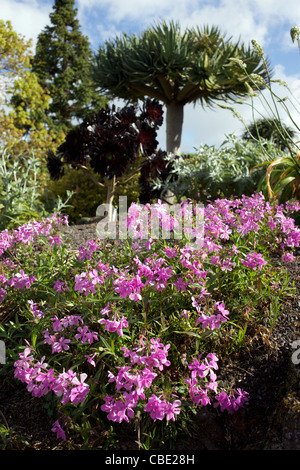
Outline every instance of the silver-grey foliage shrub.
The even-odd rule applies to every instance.
[[[229,134],[219,148],[215,146],[204,145],[198,148],[194,155],[183,155],[179,157],[170,154],[166,157],[173,164],[173,169],[169,179],[164,183],[158,178],[155,182],[155,188],[160,189],[162,193],[168,189],[174,193],[178,201],[188,198],[204,201],[210,199],[214,200],[218,197],[226,197],[246,195],[250,195],[260,188],[260,184],[265,174],[265,167],[255,168],[259,164],[282,155],[281,150],[269,141],[264,141],[265,151],[261,149],[262,145],[255,142],[239,139],[235,135]]]

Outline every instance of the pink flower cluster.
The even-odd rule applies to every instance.
[[[262,270],[262,266],[267,264],[260,253],[253,252],[247,255],[247,260],[241,260],[242,264],[250,269],[251,268],[256,271],[257,267]]]
[[[7,251],[7,249],[11,248],[20,243],[26,244],[28,245],[35,240],[35,238],[42,236],[48,237],[50,243],[50,234],[53,226],[61,224],[68,224],[67,217],[54,214],[50,217],[39,222],[34,220],[19,227],[15,230],[11,231],[7,230],[0,232],[0,256]],[[26,288],[28,290],[36,279],[36,277],[25,273],[23,269],[22,269],[9,279],[5,276],[1,276],[0,281],[4,287],[0,287],[0,301],[4,300],[7,294],[7,287],[9,286],[15,289],[22,289]],[[16,266],[11,260],[7,259],[0,260],[3,265],[8,267],[12,271]]]
[[[56,316],[52,318],[52,327],[55,333],[51,335],[48,328],[43,332],[44,338],[44,344],[48,344],[52,346],[52,353],[58,353],[69,350],[71,341],[70,339],[60,335],[61,332],[72,329],[77,326],[77,335],[75,334],[74,338],[82,343],[88,342],[90,344],[98,340],[98,335],[95,331],[90,331],[87,325],[84,325],[81,316],[77,315],[64,316],[64,317],[60,319]],[[84,326],[78,326],[80,324]]]
[[[171,266],[165,266],[167,261],[163,258],[159,258],[151,257],[146,258],[144,264],[136,257],[134,260],[138,267],[137,275],[141,278],[146,278],[144,285],[147,286],[154,286],[156,290],[160,291],[166,288],[167,282],[173,274],[173,270]]]
[[[162,204],[161,200],[157,200],[159,201],[153,205],[147,204],[143,207],[137,204],[132,203],[128,211],[127,224],[129,235],[133,238],[148,239],[150,234],[155,238],[159,238],[159,234],[160,230],[164,231],[167,234],[179,225],[178,220],[173,215],[169,214],[165,204]]]
[[[14,377],[27,384],[27,390],[35,397],[41,397],[52,391],[58,396],[61,397],[61,403],[64,405],[70,402],[75,405],[82,402],[88,394],[89,386],[84,382],[88,375],[84,374],[80,374],[79,379],[76,373],[71,370],[58,374],[57,375],[53,369],[48,369],[48,364],[44,362],[45,357],[42,358],[40,362],[35,362],[31,347],[28,344],[25,348],[24,352],[19,354],[19,359],[14,364],[15,368]]]
[[[78,259],[82,260],[82,261],[86,260],[90,260],[92,257],[94,252],[96,252],[99,248],[98,244],[96,241],[92,240],[88,240],[87,243],[88,247],[84,247],[84,246],[79,247],[79,252]]]
[[[69,288],[66,283],[65,281],[56,280],[54,283],[54,289],[58,292],[64,292],[68,290],[69,290]]]
[[[141,281],[139,274],[133,277],[127,277],[126,273],[122,273],[114,282],[115,292],[119,293],[121,298],[126,298],[127,296],[134,301],[141,300],[141,296],[140,291],[144,285]]]
[[[44,312],[39,309],[39,305],[31,300],[28,301],[30,308],[30,309],[33,315],[33,318],[41,319],[42,318],[45,316]]]
[[[101,407],[102,411],[107,412],[109,420],[121,423],[123,421],[129,422],[129,419],[134,417],[134,408],[136,408],[139,399],[146,400],[145,390],[151,386],[153,381],[158,375],[152,370],[157,367],[161,372],[164,367],[168,367],[170,363],[167,358],[169,345],[164,346],[159,339],[156,340],[152,339],[146,343],[140,337],[140,345],[132,350],[122,347],[124,353],[124,357],[129,357],[131,362],[132,366],[117,367],[119,370],[117,376],[109,372],[109,382],[115,382],[118,396],[106,396],[104,399],[105,403]],[[167,420],[175,420],[175,416],[181,412],[178,408],[181,403],[178,399],[171,403],[167,400],[152,394],[148,400],[144,410],[150,413],[151,418],[162,420],[165,416]]]
[[[192,325],[215,330],[230,318],[224,302],[215,302],[206,281],[216,269],[227,272],[242,264],[248,269],[261,270],[266,263],[262,255],[254,251],[245,256],[243,246],[232,246],[225,242],[238,234],[254,236],[264,224],[282,240],[281,247],[285,251],[281,260],[288,262],[294,260],[289,248],[298,247],[300,242],[300,230],[296,228],[293,220],[285,216],[282,207],[272,208],[259,193],[249,198],[243,197],[239,200],[218,199],[205,207],[205,237],[201,250],[196,251],[187,245],[180,248],[165,248],[164,257],[154,253],[140,260],[137,255],[131,264],[122,270],[94,259],[100,244],[93,241],[87,242],[87,247],[80,247],[78,259],[86,264],[86,271],[75,275],[74,290],[85,296],[105,291],[105,295],[111,291],[118,294],[120,299],[137,302],[141,300],[144,288],[156,298],[157,292],[169,288],[166,296],[179,294],[183,301],[178,310]],[[113,373],[108,371],[109,387],[115,387],[116,393],[105,397],[101,409],[108,414],[108,419],[120,423],[134,417],[136,407],[143,402],[145,410],[153,420],[174,420],[180,413],[181,402],[176,395],[157,391],[161,372],[171,364],[168,358],[169,344],[164,346],[159,339],[147,340],[141,336],[137,348],[120,347],[130,364],[125,366],[120,362]],[[36,397],[42,396],[51,391],[61,398],[61,404],[78,404],[84,400],[89,390],[86,374],[77,375],[71,370],[61,372],[50,368],[44,357],[38,362],[34,359],[32,347],[27,346],[15,364],[15,377],[27,384],[27,389]],[[51,318],[52,326],[42,332],[44,343],[49,345],[53,354],[68,352],[74,344],[79,348],[78,342],[84,344],[84,354],[98,338],[100,329],[123,336],[123,330],[129,326],[129,321],[119,310],[116,304],[108,304],[93,321],[98,325],[93,332],[78,314]],[[191,372],[185,382],[189,397],[196,406],[211,404],[212,396],[217,400],[214,406],[232,413],[246,403],[248,394],[238,388],[236,394],[223,392],[217,393],[218,387],[216,374],[218,358],[211,352],[203,361],[200,355],[190,363],[183,361]],[[50,245],[60,244],[61,238],[50,233],[54,226],[67,221],[54,216],[40,223],[32,221],[13,232],[4,231],[0,233],[0,255],[17,243],[30,244],[38,235],[48,237]],[[9,260],[3,260],[3,265],[10,274],[0,274],[0,302],[7,294],[7,289],[29,289],[36,280],[17,266],[9,265]],[[128,225],[140,239],[143,234],[143,218],[134,204],[129,211]],[[176,229],[176,221],[169,218],[159,201],[152,214],[160,222],[161,230]],[[35,321],[46,318],[41,307],[30,299],[29,307]],[[97,346],[91,349],[91,355],[85,355],[87,362],[96,368]],[[59,293],[70,289],[64,281],[56,280],[53,288]],[[58,436],[64,438],[66,434],[57,420],[52,427]],[[194,310],[184,310],[191,298]],[[151,239],[147,245],[149,251],[153,245]],[[285,205],[292,212],[295,206]],[[147,219],[147,228],[152,219]],[[139,223],[142,230],[138,231]]]
[[[170,366],[170,362],[167,358],[170,345],[165,346],[161,343],[160,339],[150,339],[150,342],[144,341],[142,337],[140,337],[140,346],[137,347],[130,350],[124,347],[121,348],[125,357],[129,357],[132,364],[142,365],[143,364],[152,370],[154,366],[155,367],[162,371],[164,367]],[[147,354],[138,354],[144,352],[147,351]]]
[[[229,414],[233,414],[239,409],[243,407],[248,401],[248,396],[249,396],[248,392],[244,391],[239,388],[238,387],[234,395],[228,395],[225,391],[221,391],[219,395],[217,396],[216,397],[216,403],[214,403],[214,407],[216,407],[220,406],[220,409],[223,413],[226,409]]]
[[[60,216],[55,213],[50,217],[43,219],[40,221],[33,220],[17,228],[16,230],[10,231],[6,229],[0,233],[0,256],[9,248],[13,247],[15,244],[22,243],[29,245],[36,238],[42,236],[49,237],[52,230],[54,226],[61,224],[68,225],[68,221],[66,216]]]
[[[113,311],[112,306],[111,308],[109,303],[108,303],[105,308],[101,310],[101,314],[104,316],[99,321],[98,319],[98,323],[104,325],[106,331],[113,332],[117,332],[118,335],[122,337],[123,335],[123,328],[129,327],[128,326],[128,322],[126,318],[126,317],[120,315],[120,312],[116,310]]]
[[[192,363],[187,366],[191,371],[191,377],[185,380],[189,387],[189,393],[192,400],[197,406],[200,404],[204,406],[211,404],[209,394],[211,391],[216,392],[217,388],[217,383],[216,381],[217,377],[214,370],[218,370],[218,359],[216,355],[212,353],[209,353],[203,363],[198,361],[203,357],[199,354],[198,359],[194,359]],[[199,387],[199,378],[204,380],[204,387]]]
[[[66,438],[66,435],[64,430],[61,425],[60,426],[59,420],[56,420],[51,430],[52,432],[56,432],[57,437],[58,439],[60,438],[64,440],[65,442]]]
[[[282,254],[282,261],[285,262],[291,262],[295,261],[295,257],[292,252],[291,254],[287,252]]]
[[[218,385],[216,381],[217,377],[214,371],[218,369],[218,359],[214,353],[209,353],[204,361],[200,362],[201,355],[190,364],[187,366],[191,371],[191,377],[184,382],[188,383],[190,396],[197,407],[200,403],[203,406],[211,405],[210,393],[215,392],[215,401],[213,405],[215,407],[221,406],[219,407],[222,412],[226,410],[228,413],[232,414],[248,402],[248,393],[245,391],[238,388],[234,394],[228,395],[224,390],[217,394]],[[205,382],[204,384],[199,386],[199,379]]]
[[[147,403],[143,411],[149,412],[151,417],[154,421],[159,420],[163,420],[165,417],[167,421],[171,420],[175,421],[175,416],[180,414],[181,409],[180,408],[181,404],[181,400],[174,400],[172,403],[166,400],[161,397],[158,397],[154,394],[152,394]]]
[[[74,290],[83,293],[87,296],[91,293],[96,293],[96,289],[95,288],[96,284],[98,284],[103,285],[104,281],[103,276],[99,274],[97,270],[93,269],[92,271],[88,272],[84,272],[80,274],[76,274],[75,277],[75,283]]]
[[[14,276],[9,279],[4,275],[0,275],[0,283],[1,281],[4,287],[0,287],[0,301],[3,301],[7,295],[7,287],[9,286],[14,288],[15,289],[22,289],[27,288],[25,289],[29,290],[31,286],[37,279],[35,276],[31,276],[25,273],[23,269],[21,269],[20,272],[16,273]]]
[[[217,312],[209,315],[202,312],[201,307],[196,301],[194,297],[192,297],[192,304],[196,309],[196,310],[199,315],[196,321],[195,325],[201,323],[203,329],[208,327],[212,330],[220,328],[222,323],[224,323],[229,320],[228,316],[229,312],[225,307],[224,302],[213,302],[214,304],[213,308],[213,312]]]
[[[234,200],[218,199],[205,207],[205,234],[204,247],[209,249],[209,252],[218,251],[222,248],[213,241],[215,240],[229,239],[230,234],[234,231],[243,235],[253,232],[258,232],[264,222],[273,230],[277,227],[277,231],[284,237],[280,248],[291,247],[298,247],[300,242],[300,231],[295,225],[294,219],[283,213],[284,209],[289,214],[299,210],[299,203],[292,204],[288,202],[284,206],[280,205],[273,207],[264,197],[262,193],[257,193],[249,197],[243,196],[239,199]]]

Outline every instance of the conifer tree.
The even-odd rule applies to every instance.
[[[90,71],[91,55],[90,45],[87,37],[80,32],[80,26],[77,17],[77,10],[74,6],[74,0],[55,0],[52,12],[50,16],[51,25],[46,26],[38,37],[35,56],[33,62],[33,69],[38,76],[41,86],[50,92],[51,100],[49,111],[49,117],[55,121],[56,126],[68,132],[72,127],[75,119],[81,120],[92,111],[97,111],[106,105],[107,99],[96,93],[92,80]]]

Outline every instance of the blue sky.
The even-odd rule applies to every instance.
[[[291,43],[290,30],[294,25],[300,27],[300,0],[228,0],[75,0],[81,30],[89,39],[94,51],[107,40],[124,32],[130,34],[139,33],[160,20],[177,20],[183,28],[192,26],[217,25],[225,35],[235,40],[239,39],[247,44],[254,39],[262,46],[266,55],[269,59],[274,73],[273,78],[285,81],[292,92],[295,100],[300,100],[300,53],[296,44]],[[185,109],[182,148],[182,152],[190,152],[203,144],[219,146],[227,134],[234,133],[240,136],[244,129],[242,123],[227,110],[205,110],[199,106],[187,105]],[[55,0],[0,0],[0,19],[11,21],[15,30],[27,38],[31,38],[34,45],[38,35],[45,26],[50,23],[49,17]],[[248,125],[252,120],[252,111],[250,105],[235,105],[236,108]],[[263,102],[258,98],[253,102],[257,111],[256,116],[267,115]],[[273,90],[282,98],[288,95],[287,89],[281,85],[274,83]],[[161,148],[165,149],[165,129],[163,125],[158,135]],[[285,111],[280,115],[288,125],[292,125]],[[300,115],[294,113],[292,105],[290,109],[294,119],[300,121]],[[267,92],[264,97],[270,102]],[[116,103],[122,105],[122,101]]]

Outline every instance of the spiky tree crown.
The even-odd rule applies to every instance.
[[[146,96],[159,100],[166,104],[173,102],[183,105],[200,100],[201,104],[212,105],[215,100],[222,100],[248,94],[249,75],[252,85],[257,81],[255,77],[268,78],[261,56],[249,47],[225,38],[218,27],[192,28],[182,32],[178,23],[171,23],[162,22],[138,36],[124,34],[109,41],[101,47],[95,56],[93,69],[95,82],[103,93],[108,92],[118,97],[128,99],[142,99]],[[263,88],[263,80],[256,84],[258,88]],[[244,70],[239,64],[244,63]]]

